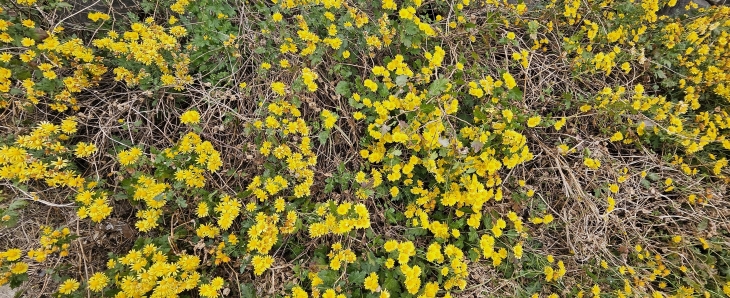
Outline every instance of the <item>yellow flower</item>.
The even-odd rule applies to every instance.
[[[255,255],[252,260],[252,264],[254,268],[254,274],[257,276],[261,275],[266,270],[273,264],[274,260],[271,256],[267,255],[263,256],[259,255]]]
[[[366,79],[364,82],[364,86],[368,88],[373,92],[377,91],[378,87],[377,83],[369,79]]]
[[[557,122],[556,121],[554,125],[555,129],[559,131],[562,127],[566,124],[567,118],[563,117],[561,118]]]
[[[88,283],[88,289],[94,292],[101,292],[104,287],[106,287],[109,281],[108,277],[103,273],[102,272],[98,272],[93,275],[93,276],[89,278]]]
[[[505,72],[502,76],[504,80],[505,84],[508,89],[512,89],[513,88],[517,85],[514,78],[512,76],[509,72]]]
[[[394,187],[391,187],[390,192],[391,197],[395,197],[399,194],[399,190],[396,186],[392,186]]]
[[[513,247],[513,251],[515,256],[517,259],[521,259],[523,254],[523,247],[521,242],[519,243]]]
[[[513,112],[511,110],[507,109],[503,110],[502,111],[502,115],[508,124],[509,123],[512,121],[512,120],[514,116]]]
[[[101,19],[105,21],[110,19],[110,17],[108,14],[100,12],[91,12],[87,14],[88,18],[94,22],[96,22]]]
[[[283,18],[282,14],[278,12],[277,12],[272,15],[272,18],[275,23],[276,22],[280,22]]]
[[[606,213],[608,213],[612,212],[615,208],[615,199],[612,197],[608,197],[607,202],[608,202],[608,206],[606,210]]]
[[[621,69],[625,72],[624,73],[628,74],[631,70],[631,64],[630,66],[629,62],[625,62],[621,65]],[[676,0],[674,0],[675,2],[676,4]]]
[[[11,249],[4,252],[0,253],[0,258],[4,257],[6,260],[11,261],[15,261],[19,259],[22,255],[22,251],[19,249]]]
[[[75,291],[79,288],[80,284],[77,280],[73,279],[66,279],[59,287],[58,292],[62,294],[70,294]]]
[[[611,136],[610,141],[614,142],[623,140],[624,138],[624,137],[621,131],[619,131],[612,135],[612,138]]]
[[[565,144],[561,144],[557,146],[558,152],[563,155],[565,155],[569,153],[570,149],[571,148],[567,145]]]
[[[379,286],[377,273],[373,272],[366,278],[365,277],[364,285],[365,289],[369,290],[372,292],[376,292]]]
[[[197,217],[200,218],[207,217],[209,214],[209,207],[207,203],[205,202],[200,202],[197,207]]]
[[[26,37],[21,40],[21,45],[23,45],[25,47],[30,47],[34,45],[35,45],[35,41],[32,39]]]
[[[541,116],[536,116],[529,118],[527,122],[528,127],[535,127],[540,124],[541,120]]]
[[[598,285],[594,285],[591,290],[591,291],[595,298],[596,297],[600,296],[601,290],[599,286]]]
[[[286,206],[286,202],[281,198],[280,198],[275,201],[274,206],[277,213],[283,212],[285,210]]]
[[[397,249],[398,247],[398,242],[395,240],[389,240],[384,244],[384,248],[387,252],[391,252]]]
[[[93,144],[91,143],[79,142],[76,147],[75,151],[75,155],[80,158],[87,157],[93,154],[97,151],[97,147]]]
[[[549,282],[552,280],[554,280],[554,269],[550,266],[545,266],[544,269],[544,273],[546,277],[546,281]]]
[[[544,224],[548,224],[554,220],[554,219],[553,215],[549,214],[548,214],[543,217],[543,222]]]
[[[275,82],[271,84],[271,88],[273,91],[281,96],[285,95],[286,93],[286,89],[285,91],[286,86],[284,83],[280,82]]]
[[[323,125],[325,129],[332,129],[334,126],[338,118],[336,114],[333,113],[328,110],[323,110],[321,113],[321,118],[322,116],[324,122]]]
[[[5,62],[10,62],[10,61],[12,58],[13,57],[12,54],[8,53],[4,53],[0,54],[0,61]]]
[[[28,268],[29,267],[27,263],[23,262],[20,262],[10,265],[10,271],[12,274],[19,275],[27,272]]]
[[[132,147],[131,149],[122,151],[118,154],[118,158],[121,165],[128,166],[137,162],[138,158],[142,155],[142,150],[136,147]]]
[[[610,184],[609,185],[609,190],[613,193],[615,194],[618,193],[619,189],[619,186],[616,184],[612,184],[614,183]]]
[[[593,158],[586,157],[584,160],[584,165],[591,169],[598,169],[601,165],[601,164],[600,160],[596,159],[591,159]]]
[[[193,110],[190,110],[185,112],[181,115],[180,119],[183,124],[198,124],[200,120],[200,115],[197,111]]]
[[[709,243],[707,240],[702,237],[699,237],[698,239],[701,243],[703,247],[703,249],[707,250],[708,249],[710,248]]]
[[[21,5],[30,6],[36,3],[36,0],[17,0],[17,3]],[[0,13],[3,12],[2,8],[0,8]]]
[[[29,28],[34,28],[35,26],[35,22],[29,19],[26,19],[22,21],[22,25]]]
[[[199,290],[200,296],[209,298],[218,297],[218,290],[219,290],[223,287],[224,281],[221,277],[216,277],[208,284],[204,284],[199,287]]]

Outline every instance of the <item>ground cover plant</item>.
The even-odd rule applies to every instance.
[[[730,297],[730,201],[728,197],[730,137],[730,7],[660,0],[444,1],[278,0],[268,1],[178,0],[71,3],[60,0],[1,0],[0,11],[0,281],[30,297]]]

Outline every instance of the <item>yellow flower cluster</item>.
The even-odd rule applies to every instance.
[[[102,292],[104,288],[108,286],[109,280],[108,276],[105,273],[101,272],[95,272],[90,278],[89,276],[88,282],[87,280],[89,290],[93,292]]]
[[[186,124],[195,124],[199,123],[200,119],[200,113],[194,110],[190,110],[185,112],[180,116],[181,123]]]
[[[219,153],[209,141],[202,141],[197,134],[191,132],[186,135],[174,146],[163,151],[164,158],[174,159],[180,155],[190,155],[194,163],[182,168],[177,169],[174,174],[174,180],[187,187],[194,188],[202,188],[205,184],[203,173],[207,170],[213,172],[219,169],[222,164]],[[158,226],[159,217],[163,215],[162,209],[166,204],[171,195],[169,192],[173,187],[167,183],[143,174],[132,178],[131,192],[130,197],[136,201],[141,201],[145,203],[146,209],[139,210],[136,215],[139,220],[135,225],[141,232],[149,232]],[[220,223],[228,228],[233,220],[237,216],[241,206],[239,202],[228,197],[224,197],[223,203],[216,207],[216,211],[221,213]],[[141,149],[135,147],[118,153],[119,162],[123,165],[130,165],[136,163],[142,153]],[[77,194],[77,201],[89,202],[94,194],[88,191]]]
[[[378,274],[374,272],[372,272],[365,278],[364,283],[364,288],[372,292],[377,292],[379,287],[380,287],[378,280]]]
[[[167,202],[165,198],[161,198],[169,188],[170,186],[164,183],[157,182],[154,178],[145,175],[141,175],[136,180],[133,187],[134,189],[134,193],[132,199],[136,201],[144,201],[147,208],[137,211],[136,216],[140,219],[135,225],[137,229],[143,232],[148,232],[157,227],[159,218],[163,213],[161,209]]]
[[[251,262],[254,268],[254,274],[258,276],[262,274],[266,270],[270,268],[274,261],[273,257],[272,257],[268,255],[257,255],[253,257]]]
[[[30,134],[18,136],[14,146],[3,145],[0,149],[0,178],[20,182],[25,182],[31,179],[38,180],[44,180],[49,187],[68,187],[83,189],[85,180],[74,171],[67,168],[68,164],[67,155],[71,151],[62,142],[66,140],[77,131],[77,123],[75,117],[70,117],[63,120],[60,125],[44,122],[39,124]],[[27,150],[43,152],[37,156]]]
[[[89,12],[87,15],[88,18],[94,22],[101,20],[105,21],[110,19],[110,15],[100,12]]]
[[[307,87],[308,91],[313,92],[317,91],[318,87],[315,81],[318,77],[317,73],[313,71],[309,68],[303,68],[302,71],[302,80]]]
[[[557,266],[557,272],[551,265],[547,265],[544,267],[545,281],[549,282],[553,281],[557,281],[559,279],[564,276],[567,271],[563,262],[564,261],[558,261]],[[552,256],[548,256],[548,260],[551,264],[554,262],[554,258]]]
[[[220,277],[216,277],[212,279],[210,283],[202,284],[199,289],[199,293],[201,297],[214,298],[219,296],[218,292],[222,289],[224,284],[224,280]]]
[[[266,117],[265,122],[258,121],[254,123],[255,127],[260,129],[266,126],[268,139],[262,143],[259,152],[267,157],[272,155],[281,163],[286,165],[286,170],[281,172],[292,176],[290,180],[281,175],[269,178],[255,177],[249,185],[247,189],[252,192],[260,201],[264,201],[270,196],[287,190],[292,182],[296,183],[292,189],[294,197],[299,198],[309,195],[311,186],[314,182],[314,173],[312,168],[316,163],[316,156],[311,149],[311,140],[309,136],[310,129],[301,117],[301,111],[295,106],[286,102],[276,102],[268,105],[268,111],[270,115]],[[288,143],[284,140],[279,140],[276,136],[278,131],[299,141],[295,143]]]
[[[219,213],[218,224],[223,230],[227,230],[232,224],[234,219],[238,216],[240,212],[241,204],[236,198],[232,199],[229,195],[224,195],[221,200],[222,201],[215,206],[215,211]]]
[[[328,256],[330,260],[329,267],[333,270],[340,270],[343,263],[347,264],[348,263],[352,263],[356,260],[356,256],[352,250],[348,249],[343,249],[341,242],[337,242],[332,244],[330,254],[329,252]]]
[[[112,209],[109,205],[105,193],[92,190],[96,187],[96,182],[88,182],[75,171],[68,167],[71,149],[62,143],[77,131],[76,117],[69,117],[61,121],[60,125],[44,122],[40,123],[30,134],[18,136],[13,146],[3,145],[0,149],[0,178],[20,182],[27,182],[31,180],[43,180],[48,187],[69,187],[79,191],[75,200],[81,204],[77,213],[80,218],[90,217],[94,222],[99,222],[111,214]],[[96,145],[81,142],[76,145],[76,156],[86,156],[96,151]],[[38,199],[34,194],[32,199]]]
[[[249,240],[247,246],[247,251],[256,251],[261,254],[267,254],[270,250],[278,241],[279,230],[276,225],[279,220],[279,215],[274,215],[268,216],[262,212],[256,213],[255,223],[248,231]]]
[[[117,156],[117,157],[120,163],[124,166],[129,166],[135,164],[143,154],[142,150],[141,149],[136,147],[129,148],[131,149],[120,151]]]
[[[187,54],[181,53],[181,46],[179,39],[187,35],[186,28],[179,26],[174,26],[166,28],[153,23],[153,19],[149,18],[143,23],[132,23],[129,30],[120,34],[115,31],[109,31],[106,37],[95,39],[91,43],[100,50],[105,50],[114,57],[124,59],[136,63],[135,67],[140,69],[129,69],[123,66],[116,67],[112,71],[117,81],[123,81],[129,86],[137,86],[144,79],[151,75],[144,67],[154,65],[162,74],[159,79],[162,84],[180,90],[184,89],[185,85],[192,83],[192,77],[188,73],[190,60]],[[173,58],[169,61],[168,55]]]
[[[0,67],[0,95],[10,92],[11,75],[15,73],[18,84],[22,86],[25,97],[31,104],[39,104],[41,98],[50,98],[49,107],[54,110],[60,112],[66,111],[70,107],[75,110],[79,109],[78,103],[74,95],[87,88],[97,85],[101,78],[107,71],[107,67],[102,64],[103,59],[94,55],[92,50],[84,46],[84,42],[78,38],[71,38],[64,42],[60,41],[58,36],[64,29],[60,26],[55,27],[52,32],[45,31],[47,36],[43,39],[38,39],[34,30],[21,30],[14,32],[12,36],[7,32],[13,23],[0,18],[0,41],[7,43],[16,43],[20,46],[19,51],[6,51],[0,52],[0,62],[16,64],[14,73],[7,68]],[[23,27],[37,29],[34,21],[26,19],[21,22]],[[38,76],[27,77],[21,74],[38,70]],[[7,107],[9,102],[2,96],[0,107]],[[17,2],[26,5],[32,5],[36,1],[29,0]],[[59,77],[60,72],[66,74],[63,78]],[[27,67],[36,64],[37,68]]]
[[[321,112],[321,116],[323,120],[323,124],[322,126],[326,129],[331,129],[334,127],[337,120],[337,115],[333,113],[328,110],[324,110]]]
[[[125,256],[110,260],[107,264],[108,268],[120,272],[112,278],[112,282],[121,291],[114,297],[138,297],[142,296],[153,297],[176,297],[181,293],[195,289],[200,281],[201,275],[197,270],[202,262],[197,256],[182,254],[171,258],[160,248],[153,244],[147,244],[140,250],[132,249]],[[205,285],[201,285],[199,290],[203,291]],[[89,280],[89,288],[93,284]]]
[[[71,233],[69,228],[57,229],[53,230],[50,226],[41,227],[41,236],[39,240],[40,247],[36,249],[32,249],[28,251],[28,257],[37,262],[44,262],[49,255],[59,251],[59,256],[64,257],[69,255],[70,237],[69,237]]]
[[[13,249],[9,249],[5,251],[0,251],[0,285],[4,285],[8,283],[13,275],[21,275],[26,273],[29,267],[27,263],[20,261],[23,252],[19,249],[15,248]]]
[[[648,133],[657,134],[666,134],[675,138],[676,142],[683,147],[688,155],[697,155],[710,145],[715,144],[726,149],[730,149],[730,141],[723,136],[721,131],[730,128],[730,114],[726,111],[720,109],[700,112],[694,117],[685,116],[693,110],[701,107],[697,97],[685,97],[686,101],[676,103],[669,101],[664,96],[650,96],[645,94],[643,85],[637,83],[634,87],[633,94],[627,94],[625,87],[605,88],[596,96],[597,108],[603,111],[615,111],[617,106],[622,111],[626,111],[630,113],[645,113],[652,118],[641,119],[638,124],[631,122],[635,127],[635,132],[612,136],[611,141],[629,142]],[[685,174],[692,175],[697,174],[697,168],[684,161],[684,157],[677,156],[672,163],[680,167]],[[710,173],[720,176],[725,165],[720,157]],[[647,131],[647,124],[652,126],[651,131]],[[694,90],[690,85],[687,89]]]
[[[294,225],[297,219],[295,211],[290,211],[287,215],[286,221],[279,228],[277,225],[280,220],[279,214],[267,215],[263,212],[258,212],[255,217],[255,223],[247,230],[248,242],[246,247],[247,252],[256,252],[252,259],[252,263],[255,275],[260,275],[272,265],[274,261],[273,257],[269,256],[268,253],[271,249],[279,240],[279,233],[284,234],[289,234],[294,232]]]
[[[2,67],[0,67],[0,93],[6,93],[10,91],[10,87],[11,83],[10,79],[12,75],[12,71],[9,69]],[[7,105],[7,102],[3,101],[3,105]]]
[[[184,181],[188,187],[193,187],[200,188],[204,186],[206,180],[201,176],[205,169],[210,172],[216,172],[222,165],[220,154],[209,141],[202,141],[199,135],[189,131],[178,143],[175,147],[165,149],[164,154],[169,158],[174,158],[181,154],[192,154],[195,161],[195,165],[191,165],[186,169],[180,169],[175,172],[175,181]]]
[[[317,215],[324,220],[309,224],[309,235],[314,238],[321,237],[331,233],[338,235],[344,235],[356,229],[365,229],[370,227],[370,217],[367,209],[364,204],[359,203],[355,204],[349,202],[345,202],[338,204],[330,201],[319,205],[316,211]]]
[[[432,242],[429,246],[426,253],[426,258],[429,262],[433,262],[442,266],[439,273],[446,279],[443,284],[444,290],[450,290],[455,287],[457,287],[462,290],[466,287],[467,281],[466,279],[468,275],[467,266],[465,262],[465,257],[461,249],[451,244],[444,246],[442,251],[442,246],[436,242]],[[444,255],[448,258],[449,262],[446,262]]]
[[[415,295],[420,292],[422,297],[435,297],[441,286],[448,291],[455,287],[464,289],[466,285],[466,279],[468,274],[463,252],[451,243],[443,247],[439,243],[434,242],[429,246],[425,255],[426,260],[435,264],[441,268],[437,273],[446,280],[440,286],[440,282],[429,282],[421,289],[422,281],[421,277],[422,269],[419,265],[409,266],[410,258],[416,256],[417,252],[414,243],[410,241],[399,242],[395,240],[389,240],[384,245],[385,251],[397,258],[400,265],[399,269],[406,278],[403,282],[406,289],[410,294]],[[393,268],[395,261],[389,257],[385,264],[386,268]],[[450,293],[447,292],[447,296],[450,297]],[[448,256],[448,262],[445,260]]]
[[[408,20],[414,23],[418,28],[422,32],[426,35],[430,37],[436,36],[437,32],[432,28],[430,24],[423,22],[416,14],[416,7],[410,6],[402,8],[398,11],[398,16],[403,20]]]

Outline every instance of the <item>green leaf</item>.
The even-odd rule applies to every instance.
[[[710,221],[706,218],[704,218],[697,226],[698,231],[703,231],[707,229],[709,222]]]
[[[187,203],[184,197],[180,196],[178,197],[177,197],[175,201],[179,207],[183,208],[187,208]]]
[[[8,206],[8,210],[15,210],[23,207],[27,205],[27,202],[24,200],[15,200]]]
[[[432,82],[430,86],[429,85],[428,97],[433,97],[438,95],[445,90],[448,83],[448,79],[442,78],[436,80]]]
[[[405,86],[408,80],[408,77],[404,75],[399,75],[401,76],[397,76],[395,81],[397,85],[401,87]]]
[[[318,274],[325,284],[329,285],[334,284],[334,283],[339,277],[339,273],[338,271],[330,270],[326,269],[328,270],[321,270]]]
[[[392,270],[389,270],[385,272],[384,277],[383,287],[389,291],[390,293],[396,297],[401,293],[401,289],[400,284],[396,275],[396,271]]]
[[[240,293],[241,297],[248,298],[255,298],[257,297],[255,289],[252,284],[242,283],[240,285]]]
[[[427,114],[432,112],[435,111],[436,106],[433,104],[425,104],[425,103],[420,106],[421,112]]]
[[[330,131],[328,130],[322,130],[318,135],[318,139],[320,143],[321,144],[325,144],[328,139],[330,135]]]
[[[364,282],[365,277],[367,276],[367,272],[363,271],[358,271],[350,273],[349,274],[348,279],[350,280],[349,281],[355,284],[363,284]]]
[[[336,94],[347,97],[351,96],[350,87],[350,83],[345,81],[340,81],[337,85],[335,89]]]

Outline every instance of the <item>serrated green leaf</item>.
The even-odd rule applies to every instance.
[[[429,87],[428,93],[428,97],[432,97],[440,95],[446,88],[448,83],[448,79],[442,78],[440,79],[434,80]]]

